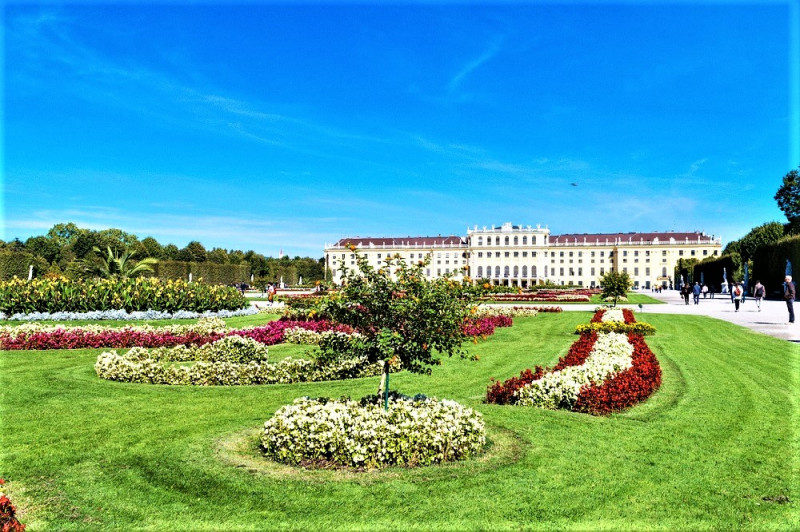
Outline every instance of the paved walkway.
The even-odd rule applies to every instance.
[[[800,342],[800,302],[794,302],[796,322],[792,324],[787,324],[788,312],[784,301],[774,300],[763,300],[761,306],[761,311],[759,312],[754,299],[749,298],[741,304],[739,312],[735,312],[735,307],[728,294],[716,294],[714,299],[700,297],[699,305],[694,305],[690,296],[690,304],[686,305],[678,292],[665,290],[660,293],[642,292],[641,293],[662,301],[666,304],[656,304],[644,305],[642,310],[638,310],[638,305],[620,304],[620,306],[642,313],[677,314],[686,314],[703,315],[731,322],[771,336],[794,342]],[[596,305],[562,305],[563,310],[593,310]]]

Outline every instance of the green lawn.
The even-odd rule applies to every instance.
[[[33,530],[90,528],[176,530],[290,529],[295,530],[348,529],[545,529],[718,529],[800,529],[798,405],[800,346],[705,317],[648,314],[643,318],[658,329],[647,341],[661,362],[664,382],[660,391],[646,403],[623,414],[607,418],[481,403],[490,377],[506,378],[536,364],[553,364],[575,339],[574,326],[589,321],[590,313],[568,312],[516,319],[514,328],[501,329],[489,340],[470,347],[480,360],[448,359],[429,376],[393,374],[391,386],[411,395],[420,392],[456,400],[484,412],[489,442],[485,456],[461,463],[413,470],[399,468],[361,473],[296,469],[262,460],[256,448],[260,426],[276,409],[299,396],[358,396],[374,392],[378,379],[252,387],[175,387],[126,384],[99,380],[92,368],[99,350],[0,353],[0,475],[10,481],[9,490],[21,520]],[[292,350],[275,347],[275,358]]]
[[[546,302],[526,301],[522,300],[517,302],[505,300],[501,301],[488,301],[488,303],[500,304],[535,305],[555,305],[560,306],[578,304],[592,304],[601,305],[606,304],[600,295],[592,295],[589,302],[571,301]],[[664,304],[664,301],[659,300],[645,294],[633,292],[629,292],[627,296],[628,301],[620,304]]]

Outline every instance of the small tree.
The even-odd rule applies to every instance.
[[[428,260],[409,266],[398,256],[387,258],[385,265],[378,269],[370,265],[366,257],[360,254],[353,245],[349,247],[356,256],[358,270],[344,270],[344,287],[339,292],[329,297],[324,310],[336,321],[353,327],[364,336],[365,353],[370,362],[384,361],[384,373],[379,390],[384,389],[388,395],[388,376],[391,365],[398,360],[410,372],[431,374],[431,366],[441,364],[437,355],[465,354],[461,347],[464,339],[462,325],[469,312],[470,298],[461,291],[461,285],[447,277],[428,280],[422,273]]]
[[[616,306],[619,297],[624,297],[632,286],[632,282],[628,274],[624,272],[618,272],[610,271],[600,278],[600,283],[602,287],[602,298],[604,299],[613,297],[614,299],[613,306]]]

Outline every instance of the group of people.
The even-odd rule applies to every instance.
[[[713,298],[714,292],[709,290],[705,283],[701,286],[699,282],[695,282],[693,286],[688,283],[684,283],[681,287],[680,292],[687,306],[691,294],[695,305],[699,304],[700,295],[703,294],[704,299],[710,292]],[[786,303],[789,316],[788,323],[791,324],[795,322],[795,317],[793,307],[793,303],[796,298],[796,287],[792,280],[792,276],[786,274],[783,286],[783,298]],[[731,283],[729,290],[732,302],[735,306],[735,312],[740,311],[740,304],[745,302],[747,295],[747,291],[743,286],[741,282]],[[752,290],[752,296],[756,303],[757,308],[760,313],[761,310],[761,304],[766,295],[766,290],[764,286],[760,281],[757,281]]]
[[[686,305],[688,305],[690,295],[693,296],[694,305],[699,305],[700,294],[705,300],[710,292],[712,300],[714,297],[714,291],[709,289],[707,285],[695,282],[693,286],[688,283],[683,284],[680,291]],[[740,304],[746,300],[747,293],[741,282],[729,284],[729,291],[732,303],[735,305],[735,312],[739,312]],[[759,313],[761,310],[761,303],[766,294],[764,286],[758,280],[753,288],[753,294]]]

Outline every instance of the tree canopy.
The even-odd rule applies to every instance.
[[[779,207],[784,213],[788,220],[791,232],[795,233],[800,231],[800,176],[797,169],[789,171],[783,178],[782,184],[773,198],[777,201]]]
[[[601,277],[600,282],[602,289],[602,295],[603,299],[608,298],[613,298],[613,305],[616,306],[618,299],[627,295],[627,292],[633,284],[627,272],[621,272],[609,271]]]

